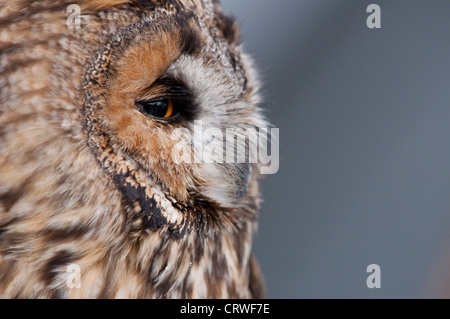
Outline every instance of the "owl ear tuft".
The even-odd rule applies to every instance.
[[[220,12],[219,11],[217,24],[218,28],[222,31],[224,37],[230,45],[231,44],[239,44],[240,40],[240,31],[239,26],[234,17],[232,16],[228,16],[224,14]]]

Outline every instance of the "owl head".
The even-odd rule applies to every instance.
[[[255,228],[259,203],[258,180],[260,165],[256,154],[267,145],[267,135],[259,133],[267,124],[258,106],[260,102],[259,81],[250,58],[243,50],[236,22],[222,12],[217,0],[90,0],[28,1],[14,0],[0,6],[0,89],[0,296],[119,296],[127,290],[127,296],[159,297],[164,296],[250,296],[251,277],[259,273],[251,257],[251,241]],[[81,291],[67,290],[65,266],[70,262],[78,264],[85,273]]]
[[[248,196],[255,199],[256,189],[257,162],[246,160],[238,162],[238,151],[250,152],[259,146],[258,129],[267,126],[257,105],[260,100],[258,92],[259,84],[251,60],[244,52],[240,43],[238,25],[223,13],[216,1],[163,1],[153,3],[146,9],[134,10],[134,21],[108,35],[106,43],[93,54],[86,72],[83,84],[84,99],[83,114],[90,145],[101,165],[123,195],[124,203],[144,217],[145,228],[156,228],[160,222],[180,231],[190,224],[185,211],[196,211],[207,220],[224,221],[222,211],[232,212],[234,208],[248,206]],[[199,221],[197,214],[193,214],[193,221]]]

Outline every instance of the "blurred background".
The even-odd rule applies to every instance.
[[[267,176],[262,185],[264,202],[261,210],[259,233],[255,239],[254,248],[266,278],[270,298],[413,298],[450,296],[450,60],[450,0],[398,0],[394,1],[332,0],[222,0],[223,10],[234,15],[240,23],[243,42],[256,61],[265,83],[266,113],[271,122],[280,129],[280,168],[277,174]],[[381,7],[381,29],[368,29],[366,7],[373,2]],[[366,268],[369,264],[378,264],[381,268],[381,289],[368,289]]]

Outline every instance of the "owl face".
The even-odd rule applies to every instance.
[[[224,213],[248,205],[248,197],[257,197],[255,164],[207,160],[211,153],[206,154],[203,149],[214,150],[214,156],[224,155],[228,146],[236,141],[223,140],[228,129],[253,129],[266,126],[257,106],[259,102],[258,83],[249,57],[243,53],[239,41],[238,28],[233,20],[223,15],[218,6],[205,1],[197,3],[205,10],[193,10],[194,4],[173,2],[169,5],[154,6],[139,13],[134,22],[108,36],[107,44],[92,56],[84,81],[85,102],[83,108],[85,126],[89,136],[89,143],[100,163],[124,197],[124,205],[140,217],[136,222],[137,229],[155,229],[164,225],[178,233],[184,231],[186,226],[198,228],[199,215],[188,216],[196,211],[207,220],[214,219],[216,224],[225,222]],[[250,150],[249,144],[259,140],[250,138],[241,142]],[[185,150],[181,160],[177,153],[179,149]],[[206,131],[219,132],[215,134],[202,134]],[[235,145],[234,154],[240,148]]]

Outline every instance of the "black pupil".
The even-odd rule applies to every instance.
[[[138,102],[142,109],[142,112],[148,115],[155,117],[159,117],[163,118],[167,113],[169,105],[169,103],[167,99],[163,99],[163,100],[152,101],[148,101]]]

